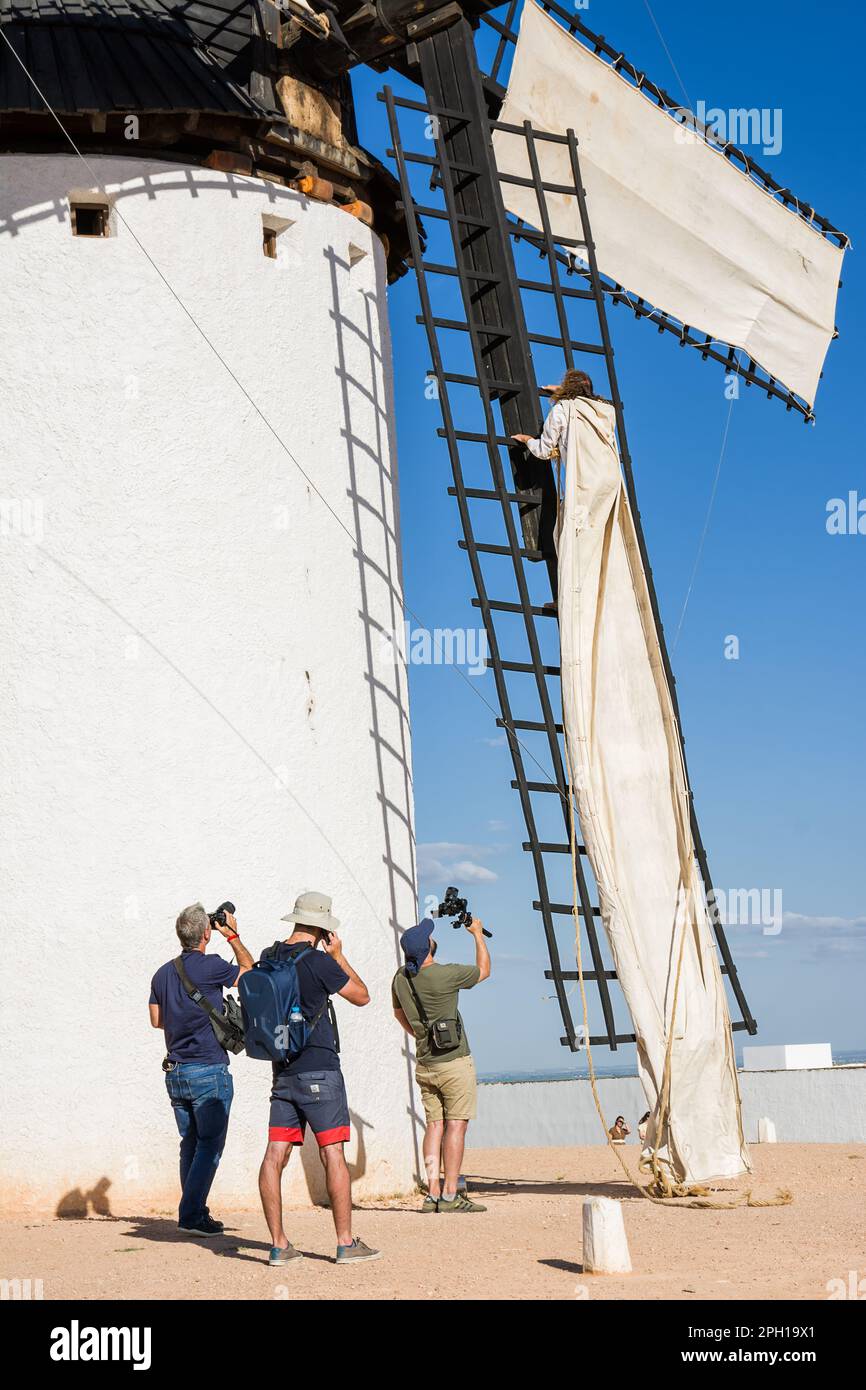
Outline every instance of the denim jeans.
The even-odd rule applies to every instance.
[[[207,1064],[179,1063],[173,1071],[166,1073],[165,1080],[180,1135],[180,1178],[182,1193],[179,1208],[180,1225],[194,1224],[207,1215],[207,1199],[224,1148],[233,1096],[233,1081],[227,1064]]]

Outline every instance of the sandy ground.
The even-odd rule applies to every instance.
[[[836,1279],[848,1286],[866,1276],[866,1145],[776,1145],[751,1148],[756,1171],[750,1181],[756,1195],[769,1195],[783,1185],[795,1194],[792,1206],[727,1211],[671,1210],[648,1203],[626,1183],[609,1149],[589,1148],[469,1150],[464,1165],[471,1193],[489,1207],[486,1215],[420,1217],[414,1201],[365,1202],[356,1212],[355,1233],[384,1252],[382,1260],[353,1268],[336,1268],[330,1213],[324,1209],[292,1211],[286,1224],[291,1239],[309,1258],[287,1271],[266,1267],[269,1240],[258,1210],[226,1219],[226,1236],[206,1242],[180,1236],[168,1215],[0,1223],[0,1276],[42,1278],[45,1299],[261,1298],[438,1299],[827,1299]],[[635,1272],[623,1277],[584,1275],[581,1262],[581,1207],[588,1194],[620,1198]],[[210,1204],[219,1215],[218,1183]],[[637,1149],[624,1150],[633,1169]]]

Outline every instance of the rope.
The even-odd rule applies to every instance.
[[[569,734],[563,706],[563,740],[569,787],[569,845],[571,862],[576,961],[583,1016],[583,1029],[591,1091],[606,1142],[629,1183],[646,1200],[659,1205],[716,1210],[787,1205],[793,1201],[793,1193],[782,1188],[771,1198],[754,1197],[752,1189],[734,1195],[728,1200],[719,1200],[710,1195],[715,1191],[727,1191],[703,1185],[690,1185],[673,1182],[658,1159],[661,1135],[669,1112],[674,1031],[689,916],[684,912],[676,969],[670,1022],[666,1039],[665,1060],[659,1096],[655,1143],[649,1162],[654,1179],[644,1186],[634,1177],[610,1135],[599,1094],[590,1038],[588,1003],[583,969],[577,873],[578,857],[577,847],[573,764]],[[582,577],[579,570],[579,546],[575,545],[578,556],[577,614],[578,644],[580,649],[582,625]],[[559,489],[557,485],[557,537],[561,523]],[[578,696],[583,701],[583,685],[578,681]],[[569,427],[574,428],[573,412],[569,411]]]
[[[677,68],[670,51],[650,5],[649,0],[644,0],[644,4],[646,9],[677,80],[686,99],[687,104],[691,107],[691,101],[684,83]]]

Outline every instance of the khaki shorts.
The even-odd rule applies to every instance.
[[[474,1060],[470,1055],[433,1065],[423,1062],[416,1062],[416,1080],[420,1089],[427,1123],[445,1120],[473,1120],[476,1116],[477,1084]]]

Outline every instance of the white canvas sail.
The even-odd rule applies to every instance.
[[[621,986],[634,1023],[639,1073],[653,1117],[647,1139],[653,1144],[669,1034],[673,1030],[669,1112],[658,1136],[659,1159],[673,1179],[690,1183],[749,1171],[727,1003],[691,837],[688,792],[676,720],[661,660],[646,581],[618,457],[613,406],[584,398],[567,402],[565,493],[558,532],[560,632],[564,726],[581,831],[598,888],[599,904]],[[682,965],[674,1014],[674,987],[682,946]]]
[[[765,370],[811,405],[834,326],[835,305],[843,252],[692,131],[688,131],[567,32],[531,0],[526,0],[501,122],[518,126],[528,119],[536,129],[554,133],[575,132],[600,271],[687,325],[746,351]],[[524,137],[495,131],[494,145],[499,171],[531,178]],[[574,196],[545,195],[554,233],[580,240],[584,236]],[[538,141],[537,150],[544,182],[574,184],[567,147]],[[502,184],[506,208],[535,227],[541,226],[534,189]]]

